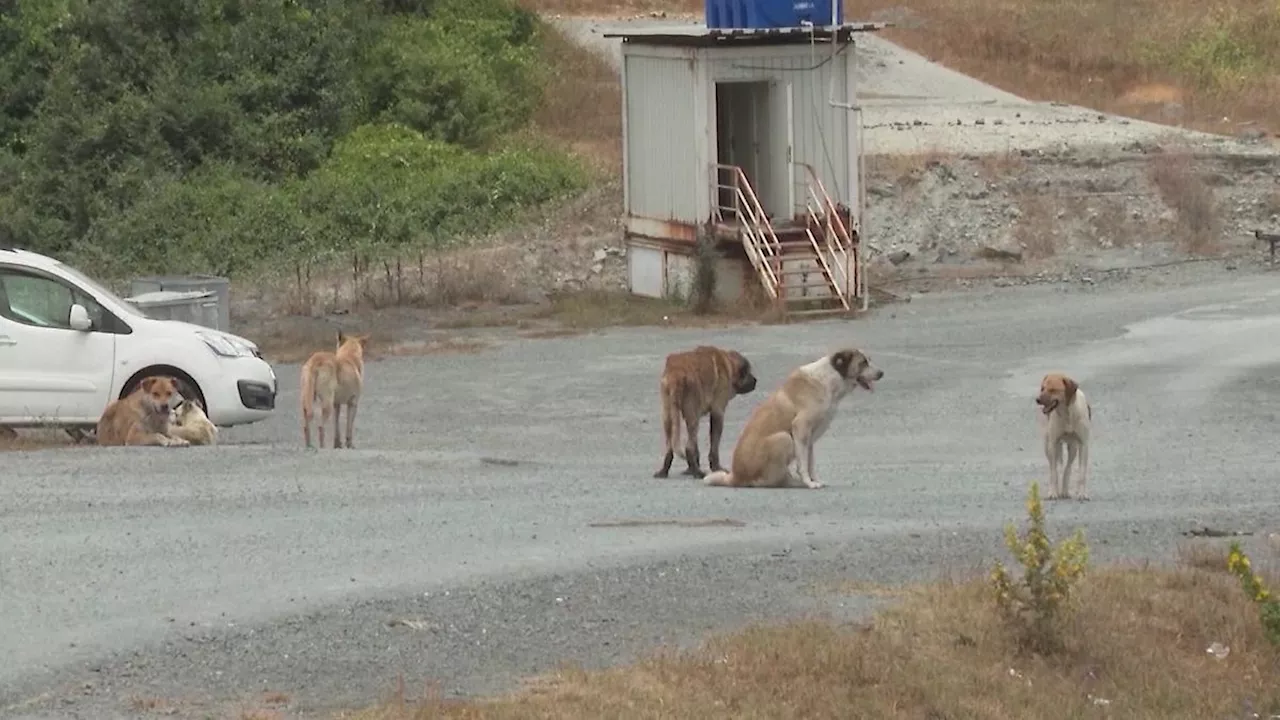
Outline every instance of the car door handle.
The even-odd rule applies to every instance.
[[[0,346],[14,346],[18,343],[13,339],[7,336],[0,335]]]

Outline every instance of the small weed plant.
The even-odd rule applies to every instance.
[[[717,283],[716,268],[720,255],[715,245],[715,237],[709,232],[704,232],[699,235],[695,249],[693,274],[690,291],[689,304],[695,314],[702,315],[709,313],[713,308]]]
[[[1280,601],[1269,591],[1260,575],[1254,572],[1250,561],[1237,542],[1232,542],[1227,562],[1229,572],[1237,576],[1249,597],[1259,606],[1264,631],[1273,643],[1280,644]]]
[[[1022,580],[1016,581],[1001,563],[997,563],[991,574],[997,605],[1018,634],[1021,647],[1040,653],[1049,653],[1061,648],[1060,620],[1071,602],[1073,590],[1084,574],[1088,559],[1088,548],[1081,531],[1053,547],[1045,529],[1044,512],[1037,483],[1033,483],[1027,500],[1028,526],[1020,537],[1012,522],[1005,527],[1005,543],[1023,569]]]

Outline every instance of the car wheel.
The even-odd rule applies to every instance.
[[[148,372],[139,376],[122,391],[121,397],[125,397],[136,390],[146,378],[165,376],[172,377],[176,382],[177,389],[183,398],[196,399],[204,410],[208,411],[207,403],[203,395],[198,387],[177,373],[158,371]]]

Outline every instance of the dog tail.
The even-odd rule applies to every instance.
[[[709,473],[704,478],[704,484],[708,486],[729,487],[733,487],[733,477],[730,471],[721,470]]]

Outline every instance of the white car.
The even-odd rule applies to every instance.
[[[108,403],[133,391],[144,378],[157,374],[176,377],[183,396],[200,400],[213,424],[224,427],[257,422],[272,415],[278,390],[275,373],[253,342],[232,334],[184,322],[151,318],[84,274],[52,258],[24,250],[0,247],[0,427],[60,426],[75,430],[94,427]]]

